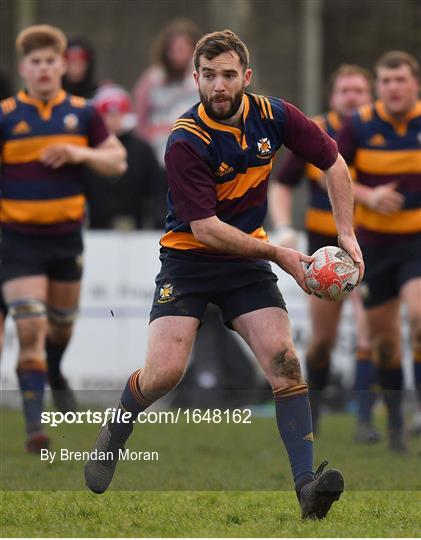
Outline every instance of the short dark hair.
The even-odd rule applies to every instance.
[[[358,65],[354,64],[342,64],[332,73],[329,80],[329,84],[328,88],[329,92],[329,95],[331,95],[335,86],[337,79],[343,76],[359,75],[366,79],[369,86],[371,92],[373,92],[373,88],[374,82],[373,77],[370,71]]]
[[[67,40],[63,31],[56,27],[48,25],[33,25],[21,31],[18,35],[16,41],[16,46],[17,52],[23,56],[25,56],[36,50],[51,47],[59,54],[63,54],[67,46]]]
[[[235,33],[227,29],[226,30],[210,33],[203,36],[198,42],[195,49],[193,57],[194,65],[197,72],[200,65],[200,57],[204,56],[206,59],[211,60],[224,52],[235,51],[239,57],[242,67],[246,70],[249,66],[249,52],[246,46]]]
[[[403,65],[408,65],[412,74],[416,79],[420,79],[420,67],[415,57],[403,51],[389,51],[379,58],[375,66],[376,74],[378,74],[378,69],[383,68],[396,69]]]

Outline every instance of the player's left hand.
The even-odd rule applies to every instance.
[[[359,268],[359,277],[358,284],[362,281],[364,275],[365,269],[363,258],[361,250],[354,233],[347,235],[338,235],[338,245],[348,252],[348,253]]]
[[[44,150],[41,156],[41,162],[47,166],[55,169],[67,164],[78,164],[83,162],[84,158],[84,149],[83,147],[71,144],[58,144],[50,146]]]

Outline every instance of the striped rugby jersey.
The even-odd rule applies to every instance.
[[[318,183],[324,172],[307,161],[300,156],[292,152],[288,152],[281,166],[277,172],[275,178],[279,183],[290,187],[294,187],[298,185],[304,176],[309,182],[310,194],[308,207],[306,212],[305,227],[307,231],[329,236],[336,236],[337,232],[332,210],[327,191]],[[313,118],[313,121],[331,137],[336,140],[337,134],[341,127],[341,120],[338,114],[334,111],[329,111]]]
[[[374,187],[393,182],[399,183],[397,190],[404,195],[405,201],[402,209],[391,215],[384,215],[361,204],[357,205],[356,216],[358,227],[358,237],[363,242],[375,243],[388,242],[421,232],[421,101],[410,111],[405,119],[399,122],[388,115],[382,102],[378,101],[373,105],[359,108],[345,124],[338,138],[339,149],[347,162],[354,165],[356,170],[356,178],[358,182],[369,187]]]
[[[267,195],[268,181],[275,153],[283,144],[322,170],[326,170],[335,162],[337,155],[337,144],[312,121],[291,104],[276,98],[244,94],[243,130],[216,122],[208,116],[202,104],[196,104],[176,122],[168,140],[165,159],[169,186],[166,231],[160,242],[163,247],[205,255],[221,255],[195,239],[190,227],[189,222],[214,216],[256,238],[268,240],[263,224],[267,208]]]
[[[21,91],[15,96],[0,102],[0,150],[1,162],[0,185],[1,192],[0,211],[0,223],[2,228],[30,234],[59,234],[80,229],[84,217],[85,201],[83,178],[84,165],[67,165],[54,169],[41,163],[40,158],[43,151],[52,144],[69,143],[81,146],[97,146],[106,140],[108,132],[102,120],[92,106],[87,104],[84,98],[68,95],[61,89],[53,100],[45,103],[28,95],[25,91]]]

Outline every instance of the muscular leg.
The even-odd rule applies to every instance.
[[[380,435],[375,429],[372,424],[372,412],[376,399],[375,385],[377,381],[376,370],[372,357],[369,330],[367,317],[362,302],[359,290],[354,290],[350,297],[356,322],[357,336],[356,365],[354,390],[355,388],[358,411],[358,425],[356,435],[357,442],[368,443],[374,443],[379,441]]]
[[[48,372],[49,381],[53,392],[53,396],[55,404],[60,411],[65,412],[76,409],[76,404],[72,393],[69,388],[66,380],[63,376],[60,368],[63,355],[70,340],[72,334],[74,322],[77,312],[80,294],[80,281],[62,281],[50,280],[48,286],[48,331],[46,345]]]
[[[7,281],[3,286],[5,300],[16,322],[19,344],[17,371],[23,403],[28,439],[27,448],[31,451],[39,450],[38,446],[31,447],[34,437],[41,437],[41,416],[43,405],[43,399],[45,383],[45,342],[47,330],[47,321],[45,309],[45,304],[47,293],[47,280],[45,276],[32,276],[19,278]],[[46,439],[44,435],[42,443],[46,445]]]
[[[329,371],[331,353],[334,348],[342,306],[342,303],[328,302],[313,296],[310,299],[310,311],[312,327],[312,339],[306,357],[307,377],[309,389],[309,395],[312,412],[313,428],[316,433],[318,427],[318,422],[322,400],[322,393],[327,383]]]
[[[141,412],[148,408],[153,402],[162,397],[177,385],[185,371],[188,359],[199,324],[199,320],[193,317],[175,316],[166,316],[154,320],[150,325],[149,330],[147,355],[145,369],[134,372],[129,378],[120,400],[120,408],[130,416],[129,422],[110,422],[102,428],[95,444],[96,449],[109,451],[113,453],[113,458],[107,462],[90,459],[85,467],[85,479],[89,488],[96,493],[101,493],[105,491],[112,479],[118,459],[118,450],[122,448],[133,429],[133,419]]]
[[[280,308],[271,307],[257,310],[237,317],[233,322],[233,327],[249,345],[260,363],[274,391],[278,429],[288,452],[297,493],[298,494],[303,485],[313,480],[313,439],[310,408],[308,397],[307,387],[302,377],[299,361],[292,343],[290,325],[287,313]]]
[[[403,418],[401,408],[402,397],[403,377],[401,362],[400,307],[400,299],[393,299],[379,306],[368,309],[367,313],[373,349],[373,357],[378,367],[379,381],[384,393],[385,402],[389,413],[388,424],[391,447],[396,450],[401,449],[402,445]]]

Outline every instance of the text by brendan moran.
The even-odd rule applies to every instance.
[[[114,459],[113,452],[109,451],[105,452],[99,451],[95,449],[91,451],[75,451],[63,448],[59,451],[50,451],[47,449],[42,449],[40,453],[40,459],[45,462],[52,463],[56,461],[86,461],[90,460],[99,461],[110,461]],[[119,449],[118,454],[118,459],[124,461],[159,461],[159,453],[156,451],[135,451],[127,449]]]

